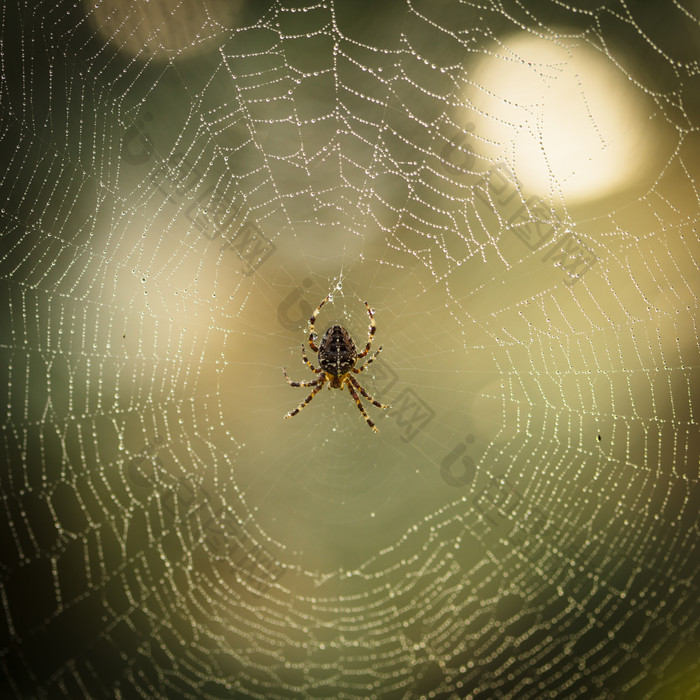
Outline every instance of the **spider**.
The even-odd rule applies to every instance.
[[[316,318],[324,304],[330,299],[329,294],[319,305],[310,318],[310,331],[308,343],[311,349],[317,353],[319,368],[315,368],[306,356],[305,347],[302,342],[302,360],[320,377],[314,381],[306,381],[296,382],[291,380],[283,367],[286,380],[292,387],[315,387],[309,396],[294,410],[288,413],[284,418],[289,418],[300,412],[328,382],[329,388],[342,389],[346,385],[364,418],[373,431],[379,432],[365,411],[356,390],[377,407],[390,408],[389,406],[381,404],[369,395],[352,374],[358,374],[368,367],[382,350],[381,346],[359,369],[355,367],[356,362],[368,354],[376,328],[373,317],[374,311],[364,302],[370,319],[369,334],[367,343],[363,351],[359,353],[349,333],[341,325],[334,325],[325,332],[317,348],[314,339],[314,326]]]

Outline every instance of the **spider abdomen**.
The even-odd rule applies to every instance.
[[[326,373],[335,377],[340,377],[351,371],[357,361],[357,352],[355,344],[347,331],[338,324],[328,329],[323,336],[319,345],[318,354],[318,359],[320,366]]]

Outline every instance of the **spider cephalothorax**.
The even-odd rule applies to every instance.
[[[312,371],[319,375],[319,378],[311,382],[293,382],[288,376],[285,369],[283,370],[288,383],[296,387],[314,387],[313,391],[299,407],[287,414],[287,418],[295,415],[306,406],[328,381],[329,388],[342,389],[346,385],[366,421],[376,433],[378,430],[368,416],[355,389],[376,406],[382,408],[390,408],[373,399],[358,382],[353,375],[361,372],[370,365],[382,349],[381,346],[361,368],[355,368],[356,361],[368,355],[376,328],[373,317],[374,311],[365,303],[370,320],[369,335],[366,346],[362,352],[358,353],[354,342],[348,332],[341,325],[334,325],[325,332],[317,348],[315,341],[315,320],[322,307],[328,301],[329,295],[320,304],[310,319],[309,346],[317,355],[320,368],[316,368],[309,362],[302,343],[302,358]]]

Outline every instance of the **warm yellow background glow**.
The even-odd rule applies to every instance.
[[[478,116],[471,117],[478,135],[477,148],[480,154],[492,161],[506,159],[528,190],[544,195],[550,194],[569,205],[610,196],[640,179],[654,159],[660,136],[653,101],[601,52],[581,40],[541,38],[525,32],[507,36],[491,46],[491,50],[478,60],[469,74],[472,84],[466,97]]]

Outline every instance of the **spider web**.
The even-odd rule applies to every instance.
[[[169,2],[11,2],[2,8],[1,67],[3,339],[5,406],[2,483],[2,685],[5,695],[40,697],[471,698],[693,697],[699,690],[698,583],[698,251],[700,75],[698,3],[480,2]],[[300,351],[312,310],[330,292],[316,331],[340,322],[362,348],[367,330],[365,300],[376,310],[378,359],[358,379],[389,411],[365,404],[381,434],[370,432],[348,392],[323,391],[293,420],[283,419],[307,394],[284,383],[283,365],[295,380],[312,380]]]

